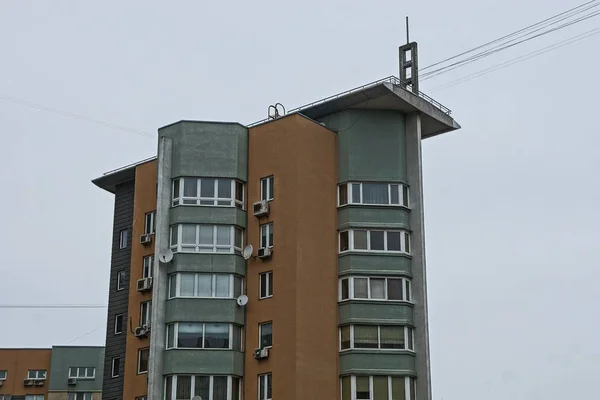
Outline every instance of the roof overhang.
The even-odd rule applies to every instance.
[[[158,157],[152,157],[138,162],[106,173],[102,176],[91,181],[95,184],[95,185],[105,190],[114,194],[116,190],[117,185],[134,180],[135,178],[136,169],[139,165],[156,160]]]

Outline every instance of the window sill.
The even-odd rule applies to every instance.
[[[172,203],[171,208],[182,207],[198,207],[219,208],[224,208],[229,209],[236,208],[242,210],[240,211],[245,211],[245,208],[241,207],[226,205],[215,205],[195,204],[173,204]]]
[[[229,352],[241,352],[241,350],[228,349],[218,348],[186,348],[179,347],[175,348],[166,348],[166,351],[210,351]]]
[[[370,299],[358,299],[354,298],[351,299],[338,300],[338,304],[354,303],[367,304],[392,305],[393,304],[404,305],[414,307],[414,303],[409,301],[401,300],[392,300]]]
[[[371,208],[385,208],[402,209],[407,211],[411,211],[412,210],[408,207],[403,205],[395,204],[364,204],[350,203],[348,204],[338,205],[337,208],[340,209],[348,207]]]
[[[263,297],[259,297],[259,301],[262,300],[266,300],[274,297],[272,296],[274,295],[270,295],[270,296]]]
[[[338,253],[338,257],[349,255],[372,256],[391,256],[395,257],[399,256],[408,258],[412,260],[412,254],[408,253],[400,252],[373,251],[368,250],[346,250]]]
[[[391,354],[397,355],[398,354],[402,354],[414,356],[417,354],[414,350],[402,349],[361,349],[353,348],[349,349],[339,350],[340,355],[345,354]]]

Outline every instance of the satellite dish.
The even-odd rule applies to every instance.
[[[245,306],[248,302],[248,297],[245,295],[240,295],[237,299],[237,304],[240,306]]]
[[[159,261],[163,263],[167,263],[171,261],[172,260],[174,255],[172,251],[169,249],[166,250],[166,251],[160,254],[159,255]]]
[[[198,395],[194,395],[196,396],[193,396],[191,400],[202,400],[202,397]]]
[[[244,259],[247,260],[252,256],[253,252],[253,246],[251,245],[247,245],[244,249],[242,253]]]

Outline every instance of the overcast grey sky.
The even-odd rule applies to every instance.
[[[152,133],[147,137],[29,108],[0,99],[1,147],[5,167],[0,170],[2,222],[0,226],[0,304],[102,304],[107,302],[113,197],[89,183],[103,172],[156,154],[156,128],[181,119],[222,120],[248,123],[265,117],[269,103],[282,102],[288,109],[392,74],[397,75],[397,46],[404,43],[404,15],[411,16],[411,38],[418,41],[422,67],[580,4],[583,0],[553,2],[534,0],[405,2],[395,1],[306,1],[298,2],[105,1],[101,2],[4,0],[0,2],[0,96],[11,96]],[[450,108],[463,129],[423,143],[433,387],[435,400],[597,399],[596,379],[600,372],[598,239],[600,193],[596,176],[600,166],[597,93],[600,35],[483,77],[431,94]],[[64,344],[93,331],[72,344],[104,344],[106,310],[28,310],[0,309],[0,347]],[[600,16],[423,83],[423,92],[476,71],[599,26]]]

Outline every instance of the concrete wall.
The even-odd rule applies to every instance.
[[[330,400],[339,398],[338,365],[337,305],[336,236],[336,137],[334,133],[320,125],[299,115],[291,115],[250,129],[249,138],[250,160],[249,167],[248,204],[260,200],[260,178],[274,175],[275,194],[270,215],[260,219],[249,216],[247,233],[248,241],[255,249],[259,247],[259,225],[271,221],[274,225],[274,249],[271,261],[250,259],[248,263],[247,290],[249,301],[246,311],[245,399],[255,399],[258,388],[257,375],[272,372],[273,399],[305,400]],[[258,324],[265,321],[273,321],[273,346],[268,360],[255,361],[251,351],[258,346]],[[274,294],[272,298],[259,300],[259,273],[273,270]]]
[[[180,253],[174,255],[174,261],[168,264],[167,271],[170,274],[177,272],[197,272],[212,273],[216,271],[223,273],[231,273],[244,276],[246,272],[245,260],[241,257],[237,255],[225,254],[192,254]]]
[[[204,298],[175,298],[167,301],[165,312],[165,323],[179,322],[231,322],[240,325],[244,325],[244,309],[237,306],[236,299]]]
[[[414,376],[415,366],[415,359],[414,354],[407,352],[400,353],[381,350],[369,351],[361,351],[354,350],[346,352],[340,353],[340,375],[379,375]]]
[[[192,222],[196,222],[200,221],[207,224],[215,224],[236,225],[242,228],[246,228],[246,212],[237,208],[213,207],[191,206],[179,206],[171,208],[169,215],[171,225],[181,223]]]
[[[230,375],[243,376],[244,368],[244,356],[242,352],[227,350],[194,350],[172,349],[165,352],[164,365],[164,374],[183,374]]]
[[[126,338],[126,326],[121,334],[115,335],[114,330],[114,323],[116,314],[123,314],[123,320],[127,321],[128,311],[131,252],[132,244],[135,243],[132,232],[135,182],[131,181],[118,185],[115,194],[112,252],[110,273],[106,341],[105,352],[103,392],[103,399],[112,400],[123,400],[123,388],[124,376],[122,372],[118,378],[111,378],[111,363],[113,357],[121,357],[121,372],[125,363]],[[124,249],[119,249],[119,234],[122,229],[128,229],[128,246]],[[125,271],[126,279],[124,290],[117,291],[117,275],[118,271]]]
[[[59,346],[52,347],[51,365],[52,373],[50,377],[49,391],[66,391],[101,392],[103,383],[105,350],[104,347]],[[92,379],[87,379],[79,378],[76,385],[68,385],[69,367],[91,367],[95,368],[95,377]]]
[[[2,387],[0,387],[0,395],[13,395],[13,399],[17,396],[40,394],[46,396],[49,388],[49,379],[51,371],[51,349],[0,349],[0,370],[7,370],[7,379]],[[31,386],[25,387],[23,383],[24,379],[27,379],[28,370],[47,370],[47,377],[43,386]]]

